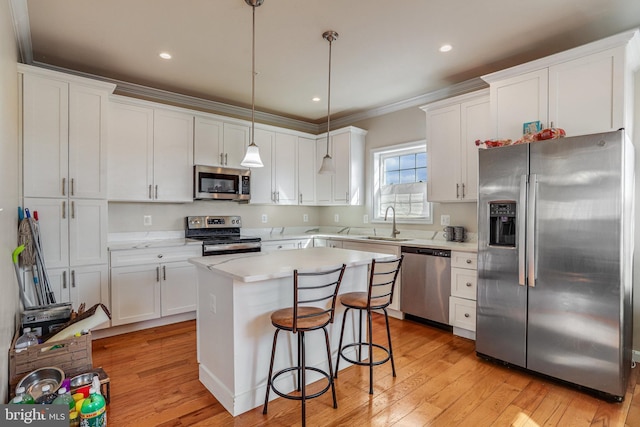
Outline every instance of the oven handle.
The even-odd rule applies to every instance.
[[[261,248],[261,242],[253,242],[249,243],[234,243],[226,244],[208,245],[204,245],[203,251],[205,255],[209,253],[241,249],[250,249]]]

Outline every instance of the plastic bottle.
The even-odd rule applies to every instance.
[[[62,404],[68,407],[70,412],[75,409],[75,401],[66,388],[62,387],[58,390],[58,395],[52,403],[55,404]]]
[[[17,339],[15,345],[15,349],[18,350],[26,348],[30,346],[38,344],[38,340],[37,336],[33,333],[29,327],[25,327],[23,330],[23,334]]]
[[[16,390],[16,396],[14,399],[18,397],[20,397],[20,403],[25,404],[31,404],[36,403],[34,399],[30,394],[26,392],[25,387],[20,386]]]
[[[51,404],[53,401],[57,396],[54,392],[51,392],[51,386],[47,384],[42,387],[42,395],[35,399],[35,403],[40,404]]]
[[[107,427],[106,401],[100,393],[100,385],[98,377],[94,376],[90,390],[90,395],[84,401],[81,408],[80,415],[81,420],[80,425],[82,427]]]

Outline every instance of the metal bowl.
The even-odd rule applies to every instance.
[[[24,387],[27,393],[28,393],[36,399],[43,395],[42,388],[46,385],[50,385],[50,393],[54,393],[57,391],[65,377],[64,371],[56,367],[45,367],[33,371],[22,378],[15,388]]]
[[[88,372],[90,373],[86,373],[78,375],[74,377],[70,380],[70,385],[71,389],[74,389],[79,388],[86,385],[90,385],[92,383],[93,377],[98,375],[92,372]]]

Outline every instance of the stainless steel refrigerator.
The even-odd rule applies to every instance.
[[[477,327],[476,350],[479,356],[518,366],[599,392],[610,398],[621,400],[625,393],[631,366],[632,319],[633,205],[633,147],[621,129],[620,131],[480,150],[479,159]]]

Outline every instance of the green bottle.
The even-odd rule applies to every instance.
[[[75,401],[65,387],[61,387],[58,391],[58,395],[52,403],[55,404],[61,404],[66,405],[69,407],[69,411],[71,411],[75,409]]]
[[[84,401],[81,408],[80,415],[81,420],[80,425],[82,427],[107,427],[106,401],[100,393],[100,384],[97,376],[94,376],[90,390],[90,395]]]
[[[28,393],[26,392],[25,387],[18,387],[16,390],[16,395],[13,400],[9,403],[16,404],[34,404],[35,402],[34,398]]]

